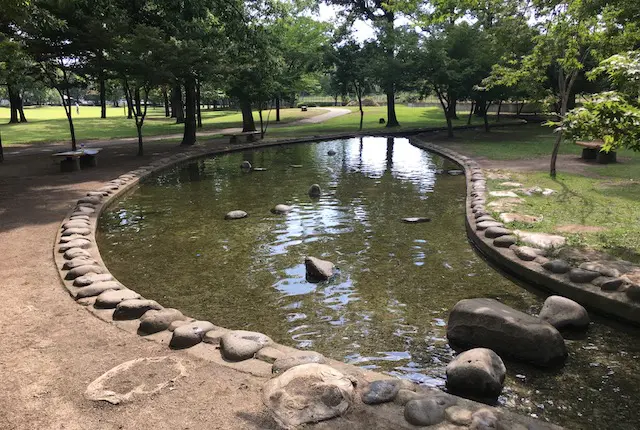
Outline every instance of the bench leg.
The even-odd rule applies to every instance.
[[[605,152],[601,151],[597,153],[596,161],[601,164],[616,163],[617,161],[617,156],[615,151]]]
[[[61,172],[71,172],[80,170],[80,161],[78,157],[75,157],[71,158],[66,158],[60,161],[60,168]]]
[[[582,153],[582,158],[586,160],[591,160],[596,159],[599,152],[599,150],[594,148],[583,148]]]
[[[97,165],[97,156],[93,155],[82,155],[80,158],[80,167],[96,167]]]

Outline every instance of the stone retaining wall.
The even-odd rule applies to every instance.
[[[63,285],[74,299],[97,317],[129,332],[142,335],[148,340],[175,346],[172,339],[182,320],[175,321],[165,329],[153,334],[141,333],[140,317],[149,309],[164,310],[161,305],[153,301],[144,300],[120,283],[108,271],[97,248],[95,235],[98,217],[109,205],[137,186],[143,177],[184,161],[218,153],[289,143],[309,142],[334,138],[347,138],[352,136],[341,135],[286,141],[238,145],[215,150],[204,148],[191,148],[182,153],[161,159],[122,175],[80,199],[61,224],[54,247],[54,257]],[[358,395],[353,400],[354,413],[364,413],[372,416],[377,428],[417,428],[405,420],[410,414],[404,406],[412,399],[419,399],[427,406],[441,408],[439,420],[429,427],[450,428],[469,428],[486,419],[503,428],[518,429],[560,429],[560,427],[479,403],[445,394],[439,390],[408,383],[399,384],[394,395],[385,400],[385,404],[370,406],[363,401],[366,391],[370,393],[372,381],[395,379],[385,375],[373,372],[340,362],[323,358],[324,362],[348,376],[353,382]],[[219,365],[226,366],[267,379],[272,377],[273,363],[276,359],[301,354],[297,349],[271,342],[246,359],[234,362],[224,357],[224,335],[230,333],[229,329],[214,326],[208,322],[198,322],[184,317],[194,326],[206,327],[195,344],[184,350],[188,353]],[[121,302],[136,303],[133,307],[118,306],[114,309],[95,306],[97,297],[101,291],[119,291],[126,290],[129,297]],[[121,311],[130,312],[129,319],[121,319]],[[416,410],[419,416],[430,411]],[[72,254],[80,255],[80,259],[74,259]],[[469,161],[458,157],[452,157],[464,162]],[[70,268],[69,264],[77,264],[77,268]],[[438,406],[438,402],[444,402],[447,406]],[[77,286],[87,282],[89,286]],[[441,399],[447,395],[446,403]],[[84,264],[83,259],[91,262]]]
[[[528,247],[519,247],[517,238],[499,222],[493,219],[485,207],[487,190],[485,177],[478,163],[470,158],[443,147],[426,142],[419,138],[412,138],[412,143],[416,146],[442,155],[464,167],[467,186],[466,211],[466,226],[468,237],[481,253],[506,271],[527,282],[540,288],[569,298],[594,311],[636,324],[640,324],[640,303],[637,299],[640,287],[628,279],[628,274],[640,271],[638,267],[609,262],[594,264],[590,267],[586,265],[590,270],[569,265],[563,273],[556,273],[544,267],[549,267],[550,260],[541,253],[537,256],[531,255],[535,250]]]

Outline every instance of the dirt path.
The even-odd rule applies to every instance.
[[[57,152],[68,149],[69,142],[56,142],[54,143],[45,143],[17,145],[7,147],[3,150],[6,156],[15,155],[24,155],[38,153],[50,153]],[[311,117],[281,124],[273,123],[268,126],[271,128],[277,128],[288,127],[298,125],[321,123],[333,118],[351,113],[351,110],[340,108],[310,108],[311,111],[329,111],[324,113],[319,113]],[[125,138],[98,140],[90,140],[84,141],[87,147],[109,147],[113,145],[137,145],[137,137],[132,138]],[[217,135],[234,133],[242,131],[242,127],[232,127],[234,128],[212,129],[204,131],[198,131],[197,136],[199,139],[210,138]],[[176,134],[169,134],[144,137],[144,143],[153,143],[168,140],[179,141],[183,135],[180,133]]]
[[[183,352],[173,352],[166,347],[123,331],[94,317],[72,299],[61,286],[52,256],[53,241],[60,222],[76,199],[103,182],[156,158],[180,150],[175,144],[148,144],[149,156],[135,157],[130,145],[115,145],[100,158],[100,167],[62,175],[47,155],[10,156],[0,166],[0,245],[2,284],[0,290],[0,373],[2,380],[0,391],[0,429],[219,429],[272,428],[272,422],[267,416],[260,401],[260,388],[263,381],[247,374],[199,360]],[[130,403],[116,406],[86,400],[83,394],[89,383],[111,368],[131,359],[167,355],[176,357],[186,368],[187,376],[177,381],[172,388],[151,396],[138,396]],[[149,378],[166,378],[170,376],[139,374],[122,383],[133,384]]]

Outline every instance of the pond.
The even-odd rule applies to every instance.
[[[118,279],[147,298],[223,327],[261,331],[280,343],[318,352],[359,366],[444,388],[445,368],[454,355],[446,341],[446,324],[449,310],[462,298],[492,297],[529,314],[537,314],[545,297],[512,283],[478,256],[467,241],[464,223],[465,177],[449,173],[459,167],[443,158],[412,146],[406,138],[367,137],[266,148],[220,155],[176,166],[144,180],[140,187],[113,205],[100,219],[98,241],[105,263]],[[567,340],[570,356],[563,370],[552,372],[505,360],[509,375],[499,403],[512,410],[572,428],[599,428],[636,429],[640,424],[640,411],[634,403],[640,391],[640,336],[637,331],[596,321],[583,339]],[[304,258],[307,254],[334,262],[340,270],[339,277],[325,283],[310,283],[305,279]],[[239,208],[250,214],[242,220],[223,220],[226,213]],[[273,215],[269,210],[279,203],[294,206],[288,215]],[[315,201],[306,194],[310,184],[319,183],[324,193]],[[429,217],[432,221],[413,225],[401,221],[402,217]],[[239,166],[244,159],[265,171],[242,171]]]

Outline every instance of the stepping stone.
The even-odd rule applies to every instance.
[[[153,334],[167,329],[173,321],[185,320],[186,317],[179,310],[171,308],[165,308],[160,310],[149,310],[141,317],[138,332],[146,334]]]
[[[508,248],[513,245],[516,244],[517,240],[516,236],[510,235],[505,235],[497,238],[493,240],[493,245],[497,247],[506,248]]]
[[[588,270],[597,272],[604,276],[613,278],[617,278],[621,275],[620,271],[615,268],[606,266],[606,265],[600,263],[586,262],[579,265],[580,269]]]
[[[495,209],[499,211],[510,209],[514,206],[524,203],[524,199],[518,197],[516,198],[504,198],[498,199],[488,203],[487,206]]]
[[[494,221],[481,221],[483,222],[478,222],[476,225],[476,229],[480,231],[485,230],[490,227],[501,227],[505,226],[502,223]]]
[[[616,291],[624,284],[624,280],[621,278],[616,278],[614,279],[608,280],[600,284],[600,288],[605,291]]]
[[[248,216],[247,212],[240,210],[234,210],[227,213],[224,218],[226,220],[233,220],[245,218]]]
[[[277,214],[286,214],[291,211],[294,207],[287,205],[283,204],[279,204],[272,208],[271,211],[272,213]]]
[[[249,170],[253,167],[252,166],[250,162],[245,160],[245,161],[242,162],[240,166],[242,168],[240,169]]]
[[[65,222],[62,226],[63,229],[72,228],[86,228],[90,226],[90,222],[87,220],[79,219],[75,219],[77,220],[72,220]]]
[[[159,310],[163,307],[155,301],[144,299],[133,299],[120,302],[116,307],[113,316],[113,320],[126,320],[137,319],[143,316],[148,310]]]
[[[433,426],[445,420],[445,409],[454,405],[456,401],[448,396],[441,395],[420,399],[410,401],[405,405],[404,414],[405,419],[411,424],[418,426]]]
[[[545,249],[552,248],[556,248],[564,245],[566,241],[566,238],[562,236],[553,235],[545,233],[539,233],[522,231],[518,230],[514,230],[514,234],[523,242],[534,247],[539,248]]]
[[[308,191],[308,195],[313,198],[318,198],[320,197],[322,192],[320,186],[317,184],[312,184],[309,189]]]
[[[587,328],[590,322],[589,316],[585,308],[578,303],[562,296],[552,295],[546,299],[538,317],[549,323],[559,330],[565,328],[583,329]]]
[[[89,249],[92,245],[91,241],[87,239],[76,239],[60,245],[59,246],[59,251],[61,252],[65,252],[73,248]]]
[[[67,228],[62,232],[61,236],[66,236],[77,235],[86,236],[91,234],[92,230],[88,227],[84,226],[86,227],[71,227]]]
[[[530,224],[539,222],[542,220],[542,216],[538,217],[529,215],[525,215],[516,213],[501,213],[499,217],[502,222],[506,223],[517,222]]]
[[[517,198],[518,196],[517,194],[511,191],[492,191],[488,194],[493,197],[513,198]]]
[[[105,271],[101,266],[89,264],[87,265],[83,265],[75,267],[69,270],[65,276],[65,280],[72,280],[84,275],[86,275],[90,273],[101,274]]]
[[[523,184],[516,182],[512,182],[506,181],[508,182],[504,182],[500,183],[501,186],[517,188],[515,187],[522,187],[523,185]]]
[[[312,256],[305,257],[306,276],[310,279],[315,280],[321,280],[319,281],[330,279],[335,273],[335,266],[332,262],[320,259]]]
[[[514,252],[518,258],[524,261],[533,261],[540,255],[539,252],[540,250],[526,246],[521,246],[513,249]]]
[[[570,271],[571,267],[565,260],[555,259],[557,260],[552,260],[542,265],[543,268],[553,273],[560,274],[566,273]]]
[[[485,230],[485,237],[488,238],[497,238],[501,236],[508,235],[512,234],[512,231],[508,229],[501,227],[490,227]]]
[[[85,287],[94,283],[99,282],[105,282],[115,280],[111,274],[107,273],[98,274],[94,273],[88,273],[88,274],[78,277],[74,280],[73,285],[77,287]]]
[[[74,268],[77,267],[85,265],[94,265],[98,264],[96,261],[89,257],[85,256],[82,256],[66,261],[65,262],[63,266],[63,270],[69,270]]]
[[[94,306],[95,308],[108,309],[116,308],[118,304],[126,300],[138,299],[141,298],[140,294],[128,289],[123,289],[121,290],[116,290],[106,291],[100,294],[96,299]]]
[[[483,215],[481,216],[476,218],[476,222],[478,223],[480,222],[489,221],[496,222],[496,221],[492,216],[488,215]]]
[[[232,331],[222,336],[220,343],[221,352],[224,358],[231,361],[241,361],[253,358],[258,351],[265,346],[274,342],[269,337],[261,333],[241,330]]]

